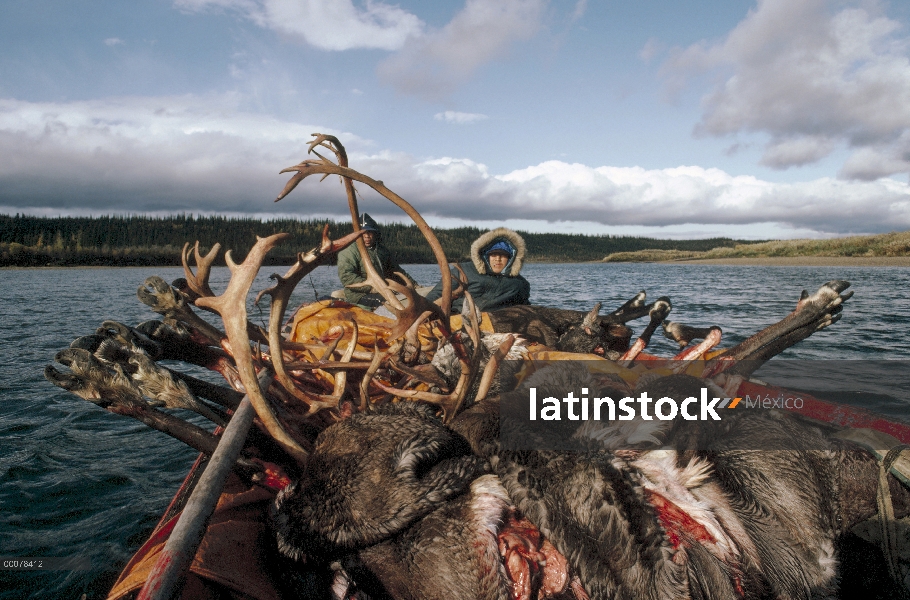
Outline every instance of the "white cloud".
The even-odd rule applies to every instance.
[[[548,0],[467,0],[464,8],[439,30],[430,30],[422,20],[397,6],[374,0],[366,0],[362,8],[354,4],[353,0],[175,0],[175,6],[186,11],[227,10],[235,12],[263,27],[323,50],[380,49],[394,52],[377,67],[380,78],[401,92],[434,100],[444,97],[470,78],[479,67],[505,54],[513,43],[531,38],[539,29]],[[585,13],[587,0],[577,0],[570,18],[573,22]]]
[[[103,40],[103,43],[108,46],[122,45],[126,43],[121,39],[116,37],[106,38],[108,39]]]
[[[488,119],[487,115],[475,113],[468,113],[453,111],[444,111],[446,112],[435,113],[434,119],[456,124],[469,124]]]
[[[588,222],[597,227],[663,228],[667,231],[686,231],[708,226],[712,231],[737,231],[771,222],[775,227],[824,233],[858,233],[910,229],[910,186],[887,178],[869,182],[823,179],[787,185],[695,166],[648,170],[638,167],[589,166],[552,160],[504,174],[490,173],[486,166],[466,158],[419,159],[404,153],[373,150],[374,144],[349,133],[239,111],[233,96],[130,98],[61,104],[0,100],[0,153],[7,158],[0,163],[0,207],[33,213],[64,214],[69,210],[102,214],[129,211],[155,214],[181,212],[240,214],[344,215],[347,210],[342,189],[334,177],[325,182],[307,181],[277,206],[272,201],[289,177],[277,172],[306,158],[306,144],[313,130],[336,134],[346,143],[352,167],[379,180],[413,203],[427,218],[491,222],[519,219],[558,222]],[[358,183],[365,209],[378,215],[396,214],[385,201]]]
[[[378,71],[381,78],[402,92],[435,100],[448,94],[465,81],[482,65],[504,54],[514,42],[530,38],[539,30],[546,0],[499,0],[493,3],[486,0],[467,0],[464,9],[440,30],[409,39],[401,50],[381,63]]]
[[[780,169],[816,162],[844,144],[857,152],[842,166],[841,175],[848,178],[870,179],[910,170],[910,54],[910,40],[899,22],[884,16],[874,1],[843,2],[832,0],[759,0],[756,7],[721,41],[712,45],[703,41],[673,53],[661,70],[672,88],[694,74],[718,70],[722,79],[704,99],[704,114],[695,131],[700,134],[722,136],[756,132],[770,136],[762,163]],[[879,168],[870,168],[868,157],[874,154],[880,161]]]
[[[319,49],[337,51],[361,48],[395,50],[401,47],[409,37],[420,35],[424,25],[420,19],[397,6],[371,0],[367,0],[362,10],[355,6],[352,0],[176,0],[175,5],[182,9],[196,11],[212,8],[229,9],[237,11],[261,26],[303,41]]]

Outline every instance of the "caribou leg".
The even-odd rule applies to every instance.
[[[622,366],[628,367],[632,362],[647,346],[654,332],[663,320],[668,316],[672,309],[669,297],[661,297],[652,304],[649,313],[650,317],[650,321],[641,334],[630,349],[623,354],[617,362]]]
[[[171,319],[163,321],[149,321],[139,324],[136,329],[161,345],[162,353],[158,360],[174,360],[184,362],[202,367],[218,373],[224,377],[234,390],[240,391],[244,389],[235,365],[226,352],[222,349],[198,343],[190,331],[181,322]]]
[[[96,335],[92,338],[102,338],[95,348],[87,347],[83,338],[75,340],[85,349],[93,353],[95,357],[109,364],[117,364],[121,371],[128,374],[132,382],[145,397],[153,398],[156,406],[165,406],[169,408],[190,410],[223,427],[227,422],[226,415],[217,412],[194,396],[184,382],[174,378],[171,371],[158,365],[140,348],[127,343],[122,343],[115,337],[105,338]]]
[[[681,323],[666,320],[661,324],[663,329],[665,337],[678,343],[680,350],[684,348],[694,339],[706,339],[714,330],[719,328],[714,326],[706,328],[699,328],[685,325]]]
[[[183,295],[176,291],[160,277],[153,276],[146,279],[144,283],[138,288],[137,295],[141,301],[154,311],[168,318],[174,319],[190,326],[201,334],[206,345],[220,346],[226,338],[225,334],[204,320],[191,309]]]
[[[167,369],[173,377],[179,379],[185,383],[193,395],[213,402],[225,408],[233,411],[238,407],[243,395],[242,393],[232,389],[207,382],[184,373],[170,369]]]
[[[217,437],[203,429],[150,406],[122,372],[105,366],[88,351],[81,349],[66,349],[54,356],[57,362],[70,368],[70,373],[61,372],[49,364],[45,369],[45,377],[52,383],[113,413],[132,417],[159,431],[163,432],[206,454],[211,454],[217,445]]]
[[[645,306],[646,296],[645,290],[642,290],[632,298],[617,309],[601,318],[601,322],[621,324],[639,318],[648,314],[650,309],[653,305]]]
[[[826,283],[814,294],[810,295],[804,290],[795,310],[780,321],[760,331],[741,343],[709,362],[702,377],[712,377],[726,370],[741,360],[766,356],[765,361],[789,346],[780,347],[782,343],[794,344],[814,332],[836,321],[835,317],[841,312],[843,303],[853,296],[853,291],[845,294],[840,294],[851,285],[848,281],[834,280]],[[766,346],[772,346],[766,351],[761,350]]]
[[[823,314],[817,319],[763,346],[751,354],[744,357],[736,364],[728,368],[723,372],[747,378],[766,362],[775,356],[802,340],[840,320],[842,314]]]

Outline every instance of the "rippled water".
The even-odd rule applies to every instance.
[[[88,557],[91,570],[14,573],[0,570],[0,598],[102,598],[121,568],[150,532],[197,454],[183,445],[128,418],[113,415],[46,382],[42,369],[75,338],[91,332],[108,318],[132,325],[157,316],[137,300],[135,290],[148,275],[159,275],[169,281],[182,275],[182,270],[166,268],[127,268],[119,269],[0,270],[0,327],[5,350],[0,356],[0,556]],[[752,267],[606,264],[550,265],[530,264],[523,272],[532,284],[532,303],[588,310],[599,300],[607,310],[618,306],[644,288],[651,299],[667,294],[674,305],[671,319],[698,326],[719,325],[724,329],[724,346],[731,346],[790,312],[804,287],[811,292],[830,279],[849,279],[857,295],[846,304],[843,320],[784,353],[783,359],[910,359],[910,268]],[[301,303],[340,287],[334,269],[322,266],[300,285],[293,301]],[[892,415],[907,411],[910,400],[885,394],[880,409]],[[435,266],[408,266],[408,271],[424,285],[437,280]],[[673,355],[676,345],[656,334],[649,350],[661,355]],[[228,278],[228,269],[214,269],[211,280],[214,289],[222,290]],[[269,286],[267,268],[254,285],[254,291]],[[265,321],[267,314],[252,309],[251,319]]]

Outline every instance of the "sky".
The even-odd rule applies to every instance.
[[[351,167],[383,183],[407,200],[435,227],[508,225],[521,230],[682,238],[727,237],[746,239],[825,237],[910,230],[910,4],[904,0],[636,0],[494,0],[384,2],[377,0],[11,0],[0,4],[0,213],[42,215],[181,214],[349,219],[339,179],[307,180],[281,202],[273,202],[289,176],[278,172],[305,159],[311,133],[335,134],[347,148]],[[361,207],[382,222],[408,220],[403,213],[360,183]]]

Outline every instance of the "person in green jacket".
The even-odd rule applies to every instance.
[[[405,284],[409,281],[415,285],[416,281],[401,268],[390,252],[381,242],[381,233],[377,224],[367,213],[362,213],[360,226],[365,232],[362,237],[375,270],[384,278],[398,281]],[[338,274],[342,284],[346,286],[363,282],[366,278],[366,273],[357,244],[352,244],[338,254],[337,262]],[[371,311],[383,304],[384,300],[380,294],[375,292],[371,286],[344,287],[345,301]],[[408,280],[404,281],[399,273]]]

